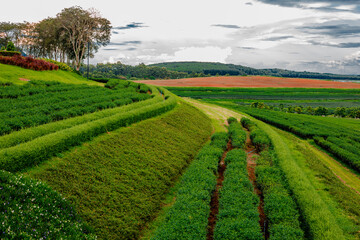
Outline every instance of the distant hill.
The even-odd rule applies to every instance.
[[[345,75],[325,73],[308,72],[306,71],[300,72],[288,70],[280,69],[257,69],[240,65],[208,62],[168,62],[164,63],[161,63],[149,65],[150,66],[166,67],[169,70],[182,72],[193,73],[202,73],[206,75],[227,75],[227,74],[232,76],[237,75],[264,75],[280,77],[299,78],[329,79],[338,80],[360,80],[360,75]]]

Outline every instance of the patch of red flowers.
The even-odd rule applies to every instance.
[[[45,60],[36,59],[30,56],[31,57],[23,57],[18,55],[14,55],[16,56],[8,57],[0,56],[0,63],[5,64],[13,65],[28,69],[39,71],[52,70],[58,70],[59,68],[58,66],[52,63],[44,61]]]

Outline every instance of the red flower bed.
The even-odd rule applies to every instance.
[[[39,59],[35,59],[32,57],[24,57],[16,55],[15,56],[9,57],[0,56],[0,63],[18,66],[24,68],[38,71],[53,70],[58,70],[59,67],[56,65]]]

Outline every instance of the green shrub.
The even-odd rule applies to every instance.
[[[16,51],[16,50],[15,46],[13,42],[9,41],[7,45],[6,50],[11,52],[12,51]]]
[[[0,168],[11,172],[24,170],[22,169],[33,166],[38,164],[45,160],[82,142],[89,140],[95,136],[105,132],[111,131],[148,118],[153,117],[170,110],[176,106],[176,99],[173,95],[169,95],[169,98],[165,101],[159,102],[149,106],[145,106],[125,113],[120,113],[107,117],[90,122],[82,124],[56,132],[37,138],[32,141],[28,142],[9,148],[0,150]],[[165,94],[169,94],[167,90]]]
[[[232,117],[229,117],[227,120],[227,121],[229,125],[234,122],[237,123],[238,122],[236,118]]]
[[[259,213],[257,209],[259,202],[259,198],[254,192],[253,186],[248,177],[246,155],[243,149],[235,149],[228,152],[225,161],[227,167],[224,178],[223,186],[220,191],[219,204],[219,211],[214,233],[214,239],[227,239],[231,240],[244,239],[263,239],[259,223]]]
[[[235,148],[244,148],[246,141],[246,133],[243,129],[240,123],[236,122],[232,122],[229,126],[228,130],[231,141],[232,146]]]
[[[0,170],[0,187],[2,200],[0,205],[1,239],[97,239],[93,232],[80,218],[73,207],[59,194],[43,183],[35,181],[27,177],[20,175],[16,175]]]
[[[47,62],[53,63],[54,64],[58,66],[60,70],[71,72],[74,72],[74,70],[69,66],[65,63],[56,61],[51,59],[41,58],[39,58]]]
[[[152,239],[156,240],[189,239],[206,239],[208,219],[210,212],[210,205],[211,195],[216,186],[216,170],[218,166],[218,163],[223,153],[223,143],[227,141],[227,133],[217,133],[212,136],[211,143],[202,148],[196,158],[185,173],[181,179],[180,185],[176,197],[176,201],[166,216],[164,224],[159,227]]]
[[[21,54],[20,52],[16,51],[5,51],[1,50],[0,52],[0,56],[4,56],[11,57],[16,55],[20,56]]]

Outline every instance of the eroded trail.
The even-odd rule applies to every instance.
[[[214,231],[216,223],[217,217],[217,215],[219,211],[219,191],[221,188],[223,184],[224,178],[224,173],[226,169],[225,159],[228,152],[232,150],[231,139],[227,144],[227,148],[224,152],[218,166],[218,170],[217,183],[215,190],[211,198],[210,207],[210,214],[208,220],[208,227],[207,240],[213,240]]]
[[[246,132],[246,136],[247,136],[246,140],[245,151],[247,154],[247,167],[249,178],[254,187],[254,189],[255,193],[259,196],[260,202],[258,208],[260,219],[259,223],[265,239],[269,239],[269,234],[267,220],[264,210],[264,197],[261,190],[258,187],[256,181],[256,176],[255,172],[256,164],[256,159],[259,155],[257,152],[255,147],[254,147],[250,138],[250,133],[248,130],[244,129]]]

